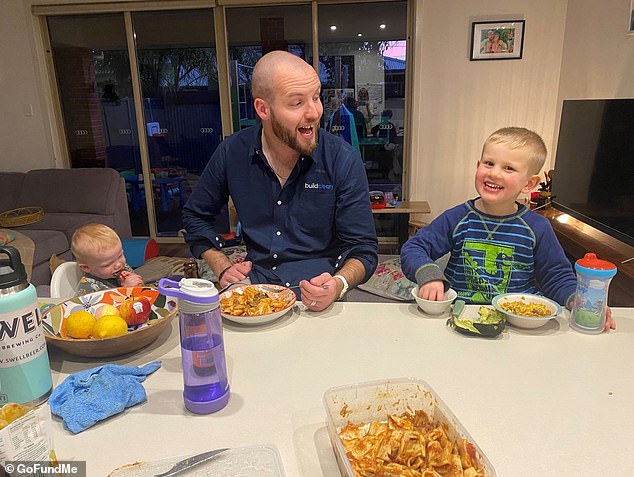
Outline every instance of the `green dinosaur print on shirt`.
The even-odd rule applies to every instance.
[[[490,303],[493,297],[498,294],[506,293],[513,267],[513,259],[515,248],[511,245],[488,242],[482,242],[475,240],[468,240],[463,243],[462,254],[466,281],[472,301],[476,303]]]

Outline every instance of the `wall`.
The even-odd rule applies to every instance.
[[[46,116],[46,99],[42,93],[40,75],[43,67],[36,58],[32,20],[28,3],[21,0],[3,0],[0,18],[0,91],[0,136],[1,151],[0,171],[26,171],[36,168],[55,167],[53,148],[48,120]]]
[[[476,195],[474,184],[474,175],[484,139],[497,128],[512,125],[528,127],[542,135],[550,152],[556,115],[558,86],[563,42],[566,0],[528,2],[517,0],[490,1],[452,0],[417,0],[417,10],[413,107],[413,156],[410,187],[410,198],[430,201],[433,216]],[[522,19],[526,20],[523,58],[519,60],[469,61],[470,21]]]

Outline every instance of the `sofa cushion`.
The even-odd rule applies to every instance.
[[[45,230],[24,230],[22,227],[19,231],[28,237],[31,238],[36,245],[34,254],[33,263],[34,267],[39,264],[44,262],[48,263],[53,254],[61,255],[70,249],[69,241],[63,231]]]
[[[83,225],[96,222],[104,224],[114,229],[115,227],[114,220],[114,216],[110,215],[100,215],[84,213],[51,213],[45,212],[42,220],[33,224],[17,227],[16,230],[23,232],[27,230],[50,230],[63,232],[66,236],[68,243],[70,243],[75,230]]]
[[[25,175],[24,173],[16,172],[2,172],[0,175],[0,192],[0,212],[2,212],[16,208],[17,201],[21,191],[23,182]]]
[[[411,294],[411,289],[416,287],[416,284],[408,280],[404,275],[401,269],[400,257],[393,257],[383,261],[380,261],[374,273],[367,282],[358,286],[359,289],[387,298],[404,301],[412,301],[414,300]]]
[[[26,174],[19,195],[16,202],[18,207],[35,206],[43,207],[45,214],[62,212],[103,214],[114,214],[117,203],[116,196],[119,192],[119,184],[121,179],[116,171],[112,169],[94,168],[77,168],[75,169],[55,169],[33,170]]]

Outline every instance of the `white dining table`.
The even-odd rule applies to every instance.
[[[617,331],[599,335],[585,335],[569,328],[566,312],[539,329],[529,331],[509,327],[497,340],[463,336],[445,325],[447,317],[427,317],[413,303],[391,304],[338,302],[321,314],[296,309],[273,323],[253,327],[224,323],[224,337],[231,396],[227,407],[210,415],[193,415],[183,405],[181,363],[177,320],[153,343],[139,352],[109,360],[115,364],[140,365],[159,359],[162,367],[143,382],[148,400],[75,435],[64,429],[59,419],[53,419],[54,446],[59,460],[87,461],[87,476],[103,476],[125,464],[200,453],[214,448],[271,445],[278,449],[286,476],[340,476],[326,427],[323,394],[331,387],[407,376],[424,380],[452,410],[494,466],[498,476],[634,476],[634,461],[631,457],[634,438],[634,308],[613,308]],[[71,373],[103,364],[103,360],[80,358],[49,348],[55,386]],[[475,314],[477,307],[467,306],[466,314]]]

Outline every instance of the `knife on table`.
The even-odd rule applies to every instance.
[[[170,477],[179,475],[191,468],[207,462],[224,452],[229,450],[229,448],[221,448],[196,455],[182,460],[178,462],[169,470],[163,473],[154,475],[154,477]]]

